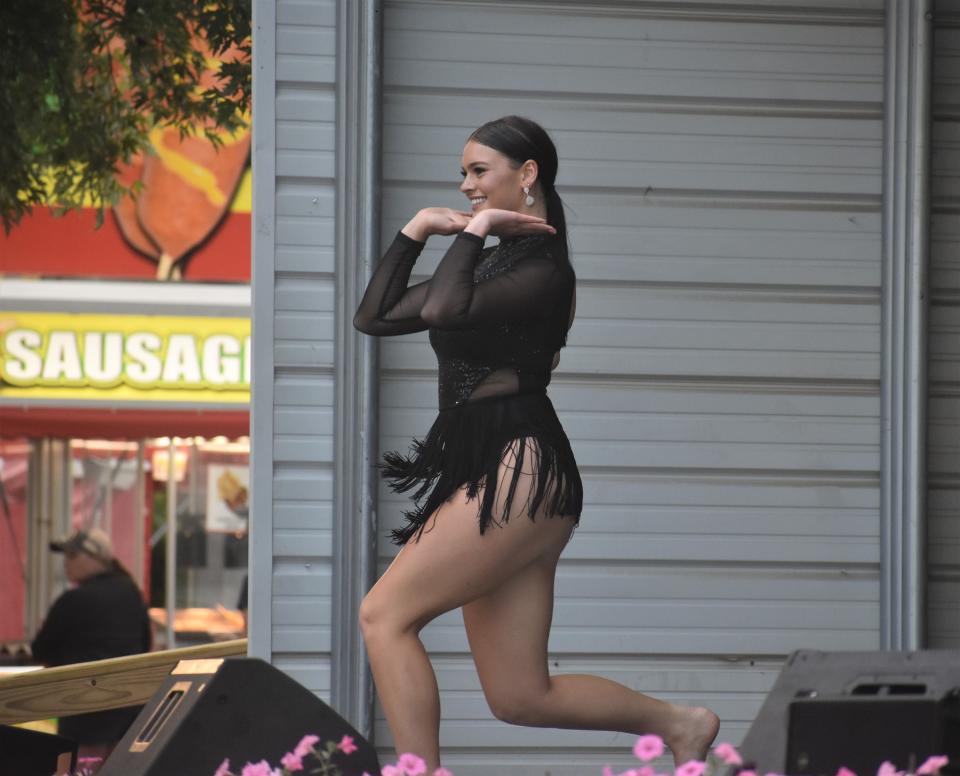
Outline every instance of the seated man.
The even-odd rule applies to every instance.
[[[58,666],[150,651],[151,631],[146,607],[139,589],[127,570],[115,559],[109,536],[98,528],[76,531],[64,541],[50,543],[51,550],[64,553],[65,575],[73,587],[62,594],[52,605],[43,624],[32,645],[33,659],[47,666]],[[64,717],[59,722],[59,733],[79,743],[79,756],[105,758],[125,733],[141,708],[133,707]]]

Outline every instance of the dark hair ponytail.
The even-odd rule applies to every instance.
[[[518,167],[528,160],[536,160],[539,171],[538,179],[544,194],[547,211],[547,222],[556,229],[557,243],[562,252],[562,257],[566,262],[569,257],[567,230],[563,203],[555,188],[555,182],[558,169],[558,157],[555,145],[547,133],[540,125],[528,118],[510,115],[486,123],[473,132],[469,139],[491,148],[505,155]]]

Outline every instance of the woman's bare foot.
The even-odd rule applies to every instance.
[[[710,747],[718,733],[720,721],[716,714],[704,707],[696,707],[676,706],[674,733],[664,739],[673,754],[675,765],[678,766],[691,760],[705,760]]]

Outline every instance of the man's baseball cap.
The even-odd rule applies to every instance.
[[[108,563],[113,560],[113,547],[109,536],[99,528],[90,528],[83,530],[77,530],[65,539],[58,541],[51,541],[49,546],[53,552],[83,552],[104,562]]]

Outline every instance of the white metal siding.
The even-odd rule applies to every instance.
[[[554,672],[596,672],[669,700],[710,704],[724,720],[720,739],[739,742],[788,652],[797,648],[876,649],[879,642],[879,428],[883,22],[882,0],[823,4],[627,3],[447,2],[392,0],[385,5],[384,245],[419,207],[462,204],[456,173],[465,136],[484,121],[509,113],[529,115],[551,131],[562,157],[558,189],[567,202],[574,265],[578,273],[578,317],[550,391],[582,467],[586,488],[583,520],[560,565],[550,659]],[[457,614],[449,614],[424,630],[443,694],[442,744],[447,765],[459,775],[547,771],[556,776],[598,772],[604,762],[627,763],[632,736],[515,728],[494,721],[484,703]],[[381,350],[381,449],[402,449],[428,428],[436,412],[435,360],[423,335],[386,339]],[[381,533],[398,524],[404,501],[380,490]],[[416,272],[431,273],[446,243],[433,237]],[[376,743],[389,752],[389,731],[380,715]],[[382,566],[394,550],[383,540]]]
[[[331,572],[331,531],[333,506],[334,300],[333,257],[334,233],[336,2],[332,0],[280,0],[276,7],[276,142],[274,325],[273,507],[272,662],[319,695],[328,697],[330,686]]]
[[[935,6],[934,33],[931,224],[928,426],[928,646],[960,648],[960,257],[960,108],[960,3],[956,0],[938,0]]]

